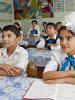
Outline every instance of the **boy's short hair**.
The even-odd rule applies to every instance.
[[[35,22],[37,25],[37,21],[36,20],[32,20],[31,24],[32,23]]]
[[[62,24],[62,22],[57,22],[56,25],[57,27],[58,24]]]
[[[9,31],[13,32],[16,36],[17,37],[21,36],[20,35],[20,31],[16,26],[12,25],[8,25],[3,27],[2,32],[5,31]]]
[[[47,23],[46,28],[49,26],[53,26],[55,30],[56,28],[56,27],[55,23],[49,22],[51,23]]]
[[[42,25],[47,24],[47,22],[43,22]]]

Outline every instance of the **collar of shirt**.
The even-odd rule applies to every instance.
[[[3,56],[8,57],[7,52],[7,48],[4,47],[4,49],[3,47],[1,52]],[[19,49],[19,46],[17,46],[14,51],[12,55],[10,56],[12,56],[17,53],[18,53]]]
[[[64,54],[65,58],[68,57],[68,56],[65,52]],[[75,59],[75,54],[73,55],[72,55]]]
[[[56,34],[54,34],[53,39],[56,39]],[[47,40],[52,38],[48,37]]]

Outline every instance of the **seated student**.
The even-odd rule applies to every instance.
[[[23,32],[21,27],[22,27],[21,23],[19,22],[14,22],[13,26],[14,25],[20,30],[21,38],[21,42],[23,39]]]
[[[26,71],[27,65],[29,61],[28,58],[28,52],[24,49],[22,47],[18,46],[18,43],[20,39],[20,31],[16,26],[12,25],[9,25],[5,26],[2,30],[2,38],[4,47],[0,49],[0,75],[3,76],[16,76],[21,74],[25,72],[23,71]]]
[[[24,40],[23,39],[23,35],[24,35],[22,30],[22,26],[20,22],[14,22],[14,24],[13,25],[17,27],[20,31],[20,38],[19,45],[24,48],[30,44],[26,41]]]
[[[62,25],[62,22],[57,22],[56,24],[56,28],[57,32],[58,32]]]
[[[47,22],[43,22],[42,24],[43,30],[42,28],[41,36],[43,36],[47,35],[46,32],[46,28]]]
[[[73,32],[73,30],[70,29],[72,28],[68,29],[66,26],[62,26],[59,31],[60,42],[62,49],[62,51],[61,52],[57,52],[56,50],[56,54],[54,51],[52,58],[51,56],[51,59],[48,64],[47,64],[43,73],[43,78],[46,83],[51,83],[49,84],[54,83],[68,83],[75,84],[75,42],[74,44],[75,38],[75,27]]]
[[[40,48],[42,44],[43,49],[45,47],[50,50],[55,50],[60,49],[60,41],[56,33],[56,28],[55,30],[56,27],[54,23],[47,23],[46,30],[47,34],[46,32],[47,36],[43,36],[42,39],[41,38],[39,42],[37,42],[37,48]]]
[[[36,20],[32,20],[31,24],[32,22],[32,27],[30,28],[28,32],[28,36],[40,36],[40,30],[39,25],[38,25]]]

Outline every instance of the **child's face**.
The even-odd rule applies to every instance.
[[[63,24],[58,24],[57,27],[57,32],[59,30],[62,25]]]
[[[35,27],[37,25],[36,22],[32,22],[32,27]]]
[[[45,24],[47,23],[43,24],[43,28],[46,29],[46,25],[48,24]]]
[[[60,32],[60,43],[63,50],[65,52],[69,55],[73,55],[75,52],[75,36],[71,34],[68,30],[64,30]]]
[[[49,27],[48,25],[46,30],[48,35],[52,35],[50,34],[54,35],[56,31],[55,30],[53,26],[49,25]]]
[[[8,48],[12,47],[10,48],[17,46],[18,42],[20,38],[19,37],[15,37],[17,36],[12,32],[9,30],[7,31],[3,31],[2,35],[2,39],[3,41],[4,47]]]

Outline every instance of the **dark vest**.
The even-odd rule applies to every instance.
[[[37,30],[35,29],[34,28],[31,32],[31,34],[37,34]]]
[[[51,47],[46,45],[49,44],[53,44],[51,43],[56,44],[58,37],[57,35],[56,39],[46,39],[49,37],[46,38],[45,43],[45,47],[49,49],[50,51],[51,49]]]

